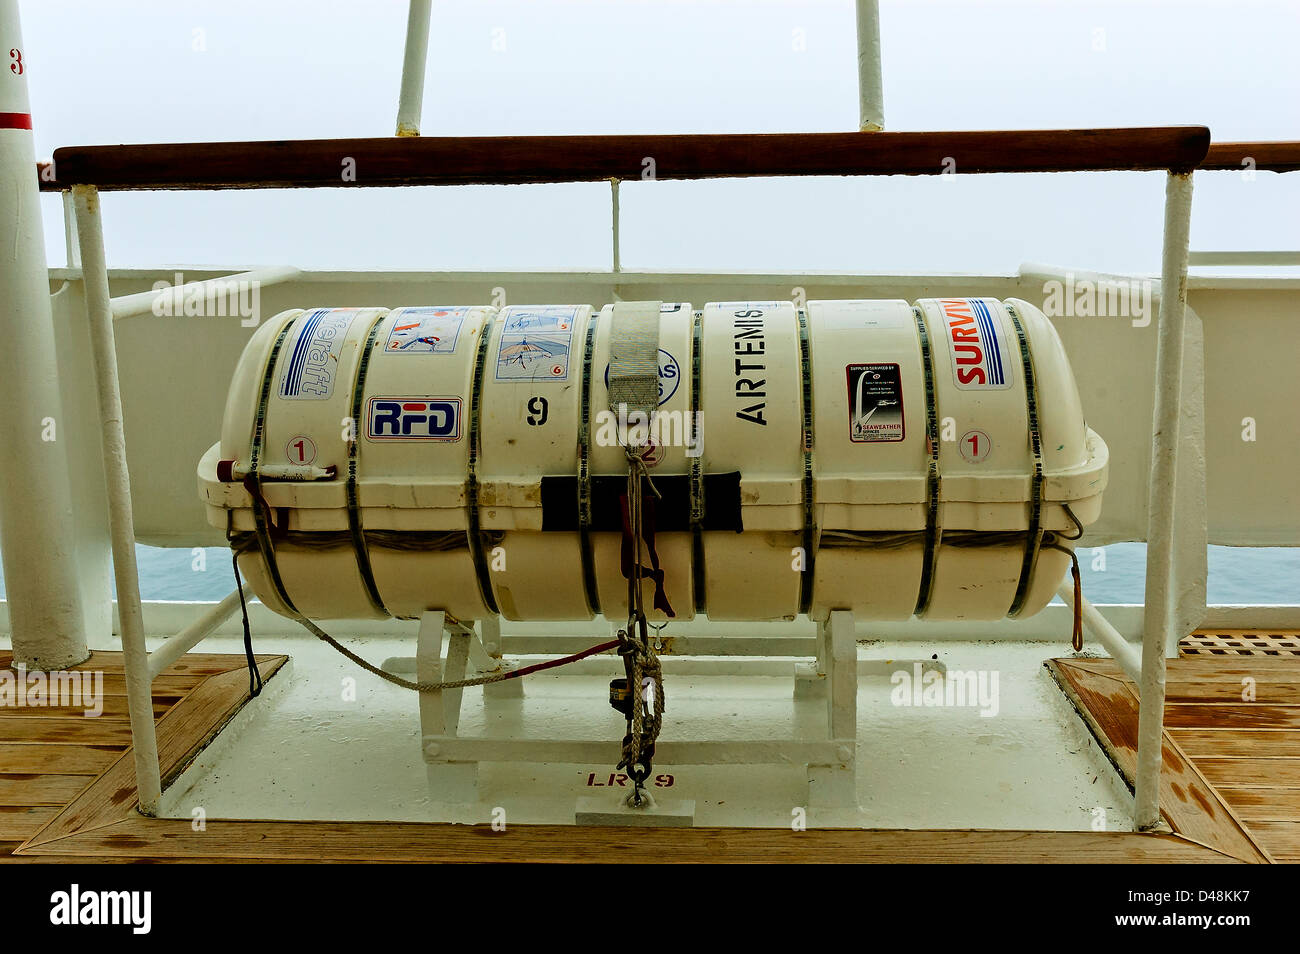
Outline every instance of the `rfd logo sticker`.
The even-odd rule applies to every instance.
[[[367,405],[367,439],[374,441],[423,441],[454,442],[460,440],[461,399],[428,397],[377,397],[369,398]]]
[[[946,325],[946,335],[953,361],[954,380],[957,387],[964,390],[991,389],[1007,389],[1012,386],[1009,360],[1009,348],[998,317],[985,299],[941,299],[939,303]]]

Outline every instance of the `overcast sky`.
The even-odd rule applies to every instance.
[[[594,2],[435,0],[422,125],[425,135],[475,135],[830,131],[855,129],[857,108],[853,3],[849,2]],[[1220,140],[1300,138],[1300,2],[888,2],[881,12],[886,126],[894,130],[1075,127],[1202,123]],[[394,130],[406,11],[404,0],[357,2],[80,2],[21,0],[38,155],[71,144],[383,136]],[[1163,185],[1159,173],[912,178],[627,183],[622,189],[623,263],[627,269],[877,272],[918,271],[1013,272],[1023,260],[1117,271],[1158,271]],[[423,269],[608,268],[610,189],[602,184],[109,196],[103,204],[110,266],[295,264],[306,267]],[[1193,249],[1300,249],[1300,175],[1261,174],[1251,183],[1235,173],[1202,173],[1196,178]],[[59,200],[46,196],[44,206],[50,262],[64,262]]]

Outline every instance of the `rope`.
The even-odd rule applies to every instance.
[[[343,645],[304,616],[296,615],[295,619],[307,630],[363,669],[394,685],[418,692],[434,692],[497,683],[568,664],[619,647],[622,640],[612,640],[571,655],[516,669],[509,670],[502,668],[488,674],[459,680],[432,683],[407,680],[372,664]],[[245,650],[250,674],[250,695],[259,695],[263,684],[252,648],[248,612],[238,565],[239,550],[233,552],[234,572],[241,605]],[[445,627],[472,636],[472,628],[446,613]]]
[[[250,697],[255,697],[259,695],[263,687],[263,682],[260,672],[252,647],[252,642],[247,609],[238,562],[239,552],[235,549],[232,553],[233,569],[239,595],[242,614],[244,645],[250,681]]]
[[[661,729],[664,709],[664,698],[661,663],[653,648],[643,647],[635,638],[624,639],[620,653],[631,653],[631,676],[629,688],[632,694],[632,714],[630,730],[623,745],[622,757],[616,768],[627,768],[639,790],[649,770],[648,760],[643,762],[643,755],[652,751]],[[644,701],[644,685],[648,677],[652,685],[652,710],[647,721]],[[644,766],[646,773],[637,778],[635,766]]]
[[[1078,653],[1083,650],[1082,601],[1081,574],[1077,556],[1073,549],[1056,542],[1058,539],[1070,542],[1076,541],[1083,536],[1084,528],[1068,504],[1062,504],[1063,509],[1075,526],[1076,531],[1074,535],[1069,537],[1049,531],[1044,536],[1041,548],[1055,550],[1066,553],[1070,557],[1074,600],[1071,645],[1074,652]]]
[[[649,640],[641,589],[643,540],[642,479],[646,482],[656,497],[660,496],[651,479],[644,458],[650,447],[625,447],[629,466],[627,494],[628,524],[633,540],[632,570],[628,582],[628,602],[629,616],[627,628],[619,633],[619,652],[624,658],[631,700],[631,711],[618,768],[626,768],[634,783],[633,804],[642,805],[644,783],[650,773],[655,744],[660,733],[665,706],[661,664]],[[653,697],[647,714],[645,690],[648,679]]]
[[[440,682],[419,682],[402,678],[375,666],[344,646],[305,617],[299,617],[297,621],[313,634],[365,670],[394,685],[418,692],[434,692],[497,683],[575,662],[620,646],[620,640],[612,640],[571,655],[512,670],[500,669],[488,674],[464,679]],[[448,616],[449,625],[464,631],[473,632],[468,627]]]

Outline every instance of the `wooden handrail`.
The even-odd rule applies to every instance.
[[[1201,125],[1110,129],[917,132],[500,137],[397,137],[326,140],[201,143],[63,147],[54,152],[57,180],[41,184],[47,190],[67,189],[72,184],[93,184],[101,190],[176,190],[541,183],[546,182],[770,176],[915,175],[1126,170],[1191,170],[1203,161],[1209,147],[1209,130]]]
[[[1197,168],[1209,170],[1226,170],[1241,171],[1246,168],[1283,173],[1300,170],[1300,141],[1258,141],[1254,142],[1233,142],[1211,143],[1205,160]],[[1253,161],[1253,167],[1245,164],[1248,159]]]

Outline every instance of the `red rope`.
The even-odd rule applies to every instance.
[[[528,674],[564,665],[620,646],[620,640],[616,639],[589,648],[576,654],[539,663],[511,671],[504,679],[518,678]]]

